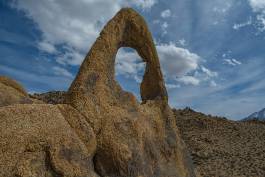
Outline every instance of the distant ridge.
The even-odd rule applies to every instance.
[[[264,108],[258,112],[253,113],[247,117],[241,120],[244,121],[248,121],[252,120],[265,121],[265,108]]]

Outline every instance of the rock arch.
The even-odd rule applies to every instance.
[[[172,110],[168,105],[168,97],[160,67],[158,56],[153,42],[152,37],[144,20],[137,12],[129,8],[124,8],[118,12],[116,16],[111,19],[104,28],[84,60],[76,77],[69,89],[67,95],[66,102],[71,105],[83,115],[92,127],[96,135],[97,142],[97,146],[94,158],[94,164],[96,172],[101,176],[118,177],[148,177],[152,176],[157,177],[193,177],[194,175],[192,164],[189,159],[185,146],[179,135]],[[125,92],[115,80],[115,59],[117,51],[122,47],[130,47],[136,50],[146,64],[145,73],[140,88],[141,97],[144,104],[139,104],[131,93]]]
[[[85,59],[75,80],[70,88],[70,92],[76,92],[76,90],[82,89],[87,82],[94,80],[94,75],[89,73],[100,73],[99,77],[97,81],[106,83],[110,82],[114,82],[114,73],[115,57],[119,48],[124,47],[130,47],[136,50],[146,64],[145,74],[144,75],[140,90],[142,99],[144,101],[157,99],[167,101],[168,97],[160,67],[158,56],[152,38],[152,36],[148,29],[147,25],[142,17],[138,13],[133,10],[128,8],[125,8],[120,11],[117,14],[104,28]]]

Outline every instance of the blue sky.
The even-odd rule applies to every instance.
[[[188,106],[196,110],[209,114],[224,116],[236,120],[246,116],[265,107],[265,82],[263,78],[265,74],[265,47],[264,42],[265,38],[265,0],[169,0],[165,1],[159,0],[84,0],[80,1],[64,0],[29,0],[25,1],[7,0],[0,0],[0,74],[9,76],[21,82],[29,92],[44,92],[52,90],[66,90],[74,78],[83,59],[104,25],[120,8],[129,6],[135,9],[144,16],[154,37],[169,95],[169,102],[172,107],[181,108]],[[133,49],[121,48],[117,54],[116,69],[116,78],[124,89],[132,92],[139,98],[139,88],[145,65]]]

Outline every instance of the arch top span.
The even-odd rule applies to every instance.
[[[101,32],[100,35],[94,43],[82,64],[78,74],[71,86],[69,91],[74,91],[81,88],[85,89],[87,83],[93,81],[93,73],[97,73],[99,78],[96,82],[103,82],[107,83],[115,80],[115,58],[118,50],[122,47],[129,47],[135,49],[146,64],[145,72],[141,83],[140,90],[142,101],[153,100],[159,100],[168,101],[167,91],[166,90],[157,52],[151,34],[145,21],[136,11],[130,8],[123,8],[108,22]]]

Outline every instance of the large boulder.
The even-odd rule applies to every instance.
[[[20,104],[0,108],[0,177],[12,177],[16,176],[21,177],[52,177],[56,176],[79,177],[97,177],[93,170],[94,168],[92,160],[96,147],[96,141],[93,131],[82,115],[81,115],[69,105],[59,105],[57,106],[45,104]]]

